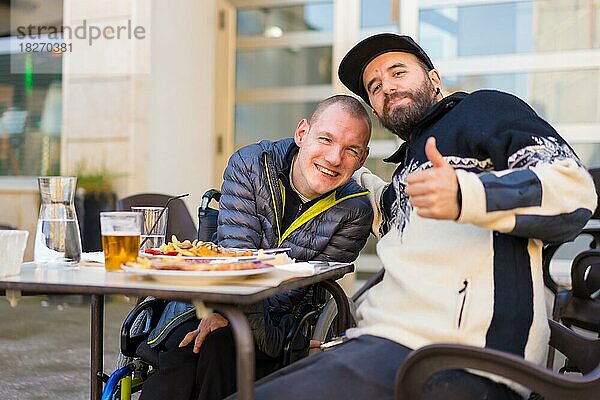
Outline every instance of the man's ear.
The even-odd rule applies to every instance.
[[[441,88],[442,86],[442,82],[441,77],[437,69],[433,69],[428,72],[428,74],[429,78],[433,84],[434,88]]]
[[[303,119],[298,122],[294,135],[294,139],[297,146],[298,145],[300,148],[304,137],[308,132],[310,127],[309,123],[307,119]]]

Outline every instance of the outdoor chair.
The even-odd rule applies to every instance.
[[[414,400],[420,398],[424,385],[433,374],[444,370],[459,369],[468,369],[488,372],[514,381],[536,392],[530,399],[561,400],[567,399],[588,400],[597,399],[600,392],[600,339],[591,339],[584,337],[554,321],[549,320],[551,331],[550,345],[561,352],[583,372],[581,376],[560,374],[525,361],[520,357],[496,350],[449,344],[438,344],[426,346],[410,354],[397,372],[395,386],[397,400]]]
[[[556,294],[552,316],[553,320],[561,323],[569,328],[576,328],[595,333],[600,339],[600,299],[598,291],[600,290],[600,249],[585,250],[577,255],[573,261],[571,269],[571,289],[563,289]],[[568,357],[560,372],[580,372],[578,365]],[[552,348],[549,352],[547,367],[551,367],[554,363],[554,352]]]
[[[168,206],[168,214],[166,234],[166,242],[170,241],[172,235],[177,236],[178,240],[182,241],[186,239],[192,240],[196,237],[197,233],[196,227],[192,218],[183,200],[179,199],[173,199]],[[129,210],[133,207],[139,206],[164,207],[167,202],[173,197],[165,194],[147,193],[142,193],[120,199],[118,202],[118,210]]]

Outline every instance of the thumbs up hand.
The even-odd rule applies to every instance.
[[[407,185],[405,191],[409,198],[411,205],[417,209],[417,214],[422,217],[438,219],[455,220],[459,217],[460,209],[457,196],[459,186],[457,177],[453,168],[448,164],[439,151],[436,146],[436,141],[434,137],[429,137],[425,146],[425,153],[433,168],[431,168],[409,174],[406,178]]]

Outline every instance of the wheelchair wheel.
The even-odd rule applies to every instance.
[[[336,316],[337,318],[337,306],[334,299],[330,298],[327,302],[320,315],[317,321],[313,332],[312,339],[317,340],[321,342],[325,342],[332,338],[341,334],[342,332],[338,326]],[[352,300],[348,299],[351,315],[356,321],[356,305]],[[309,355],[317,353],[321,351],[321,350],[317,348],[315,349],[310,349]]]

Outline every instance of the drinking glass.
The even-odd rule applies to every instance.
[[[165,241],[168,217],[168,208],[158,207],[131,207],[132,211],[138,212],[142,213],[143,217],[141,236],[141,246],[139,250],[143,252],[145,250],[149,248],[156,248],[161,246]]]
[[[136,260],[138,255],[139,249],[143,215],[139,212],[123,212],[100,212],[100,222],[102,239],[102,243],[105,259],[105,269],[108,271],[117,271],[121,269],[121,265]]]

